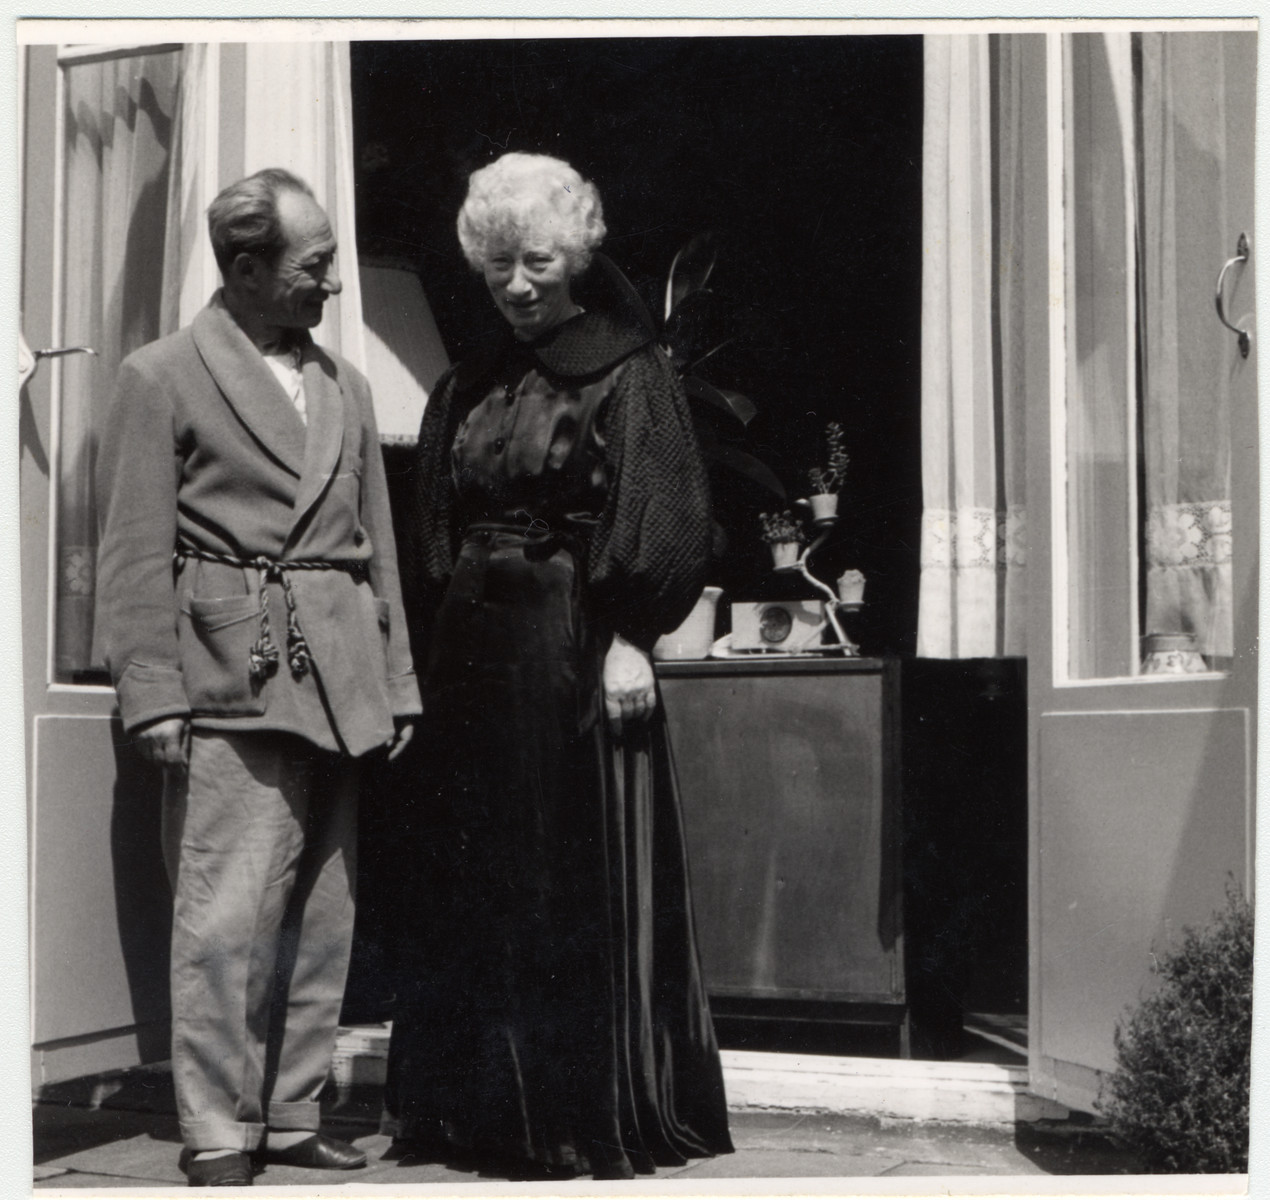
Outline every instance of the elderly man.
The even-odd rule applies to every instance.
[[[183,1140],[182,1164],[191,1186],[250,1185],[254,1160],[332,1169],[363,1166],[361,1151],[319,1133],[318,1095],[327,1077],[347,970],[352,932],[358,758],[385,747],[395,756],[408,740],[420,702],[406,638],[384,472],[367,381],[348,364],[310,340],[328,298],[341,290],[334,263],[336,247],[326,216],[303,180],[273,168],[229,186],[209,206],[209,229],[224,284],[189,327],[137,351],[122,364],[96,462],[103,525],[99,561],[99,628],[126,729],[145,758],[165,768],[164,849],[175,898],[171,961],[173,1071]]]

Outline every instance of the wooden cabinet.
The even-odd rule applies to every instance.
[[[707,985],[720,1014],[777,1013],[902,1024],[906,1016],[901,863],[902,835],[898,770],[899,664],[863,659],[716,660],[659,664],[658,670],[681,786],[700,946]]]
[[[681,788],[700,945],[707,984],[717,1015],[897,1025],[902,1051],[933,1058],[953,1057],[961,1051],[963,1010],[1020,1014],[1026,1007],[1026,709],[1023,660],[765,659],[657,664]]]

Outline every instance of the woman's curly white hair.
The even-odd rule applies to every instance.
[[[482,271],[492,244],[545,235],[565,256],[573,275],[581,273],[606,233],[599,192],[565,161],[544,155],[510,152],[470,175],[468,193],[458,217],[458,236],[466,259],[475,270]]]

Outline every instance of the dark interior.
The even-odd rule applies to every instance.
[[[352,46],[359,251],[417,266],[452,360],[499,319],[481,283],[461,258],[453,224],[471,172],[511,148],[567,158],[601,189],[609,232],[604,248],[656,309],[673,255],[695,232],[717,229],[724,243],[712,281],[713,321],[734,342],[701,369],[710,382],[747,394],[760,411],[747,430],[728,431],[777,472],[793,498],[807,494],[805,474],[828,419],[842,421],[851,462],[842,498],[842,519],[817,566],[826,577],[856,566],[868,576],[867,609],[858,633],[866,653],[912,653],[915,639],[921,498],[919,432],[922,43],[920,36],[501,40],[361,43]],[[712,473],[717,509],[730,539],[712,579],[737,600],[762,587],[770,562],[758,535],[757,514],[780,503],[750,481],[719,468]]]

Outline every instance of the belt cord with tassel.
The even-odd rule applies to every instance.
[[[363,561],[283,560],[260,555],[249,558],[178,544],[174,552],[174,559],[179,566],[191,559],[258,571],[259,584],[259,634],[250,651],[250,673],[253,680],[262,681],[276,672],[280,656],[271,631],[267,584],[274,580],[281,584],[285,598],[287,631],[286,644],[288,666],[297,680],[308,672],[312,664],[311,653],[299,622],[290,573],[298,571],[341,570],[353,575],[365,574],[366,565]]]

